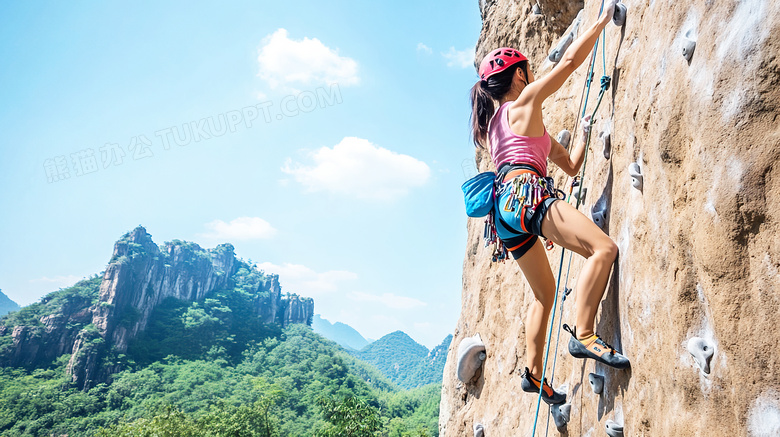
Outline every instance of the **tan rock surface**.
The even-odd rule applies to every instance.
[[[613,82],[600,108],[588,158],[585,185],[590,190],[581,209],[586,215],[599,199],[609,205],[605,230],[621,249],[597,318],[597,332],[632,359],[632,370],[617,371],[567,355],[568,334],[562,331],[553,386],[567,385],[572,417],[564,436],[605,436],[604,425],[609,418],[625,425],[625,436],[749,436],[780,435],[780,335],[776,328],[780,319],[780,226],[780,129],[777,122],[780,111],[780,2],[772,0],[713,1],[709,0],[672,2],[627,0],[628,18],[624,30],[611,24],[606,29],[606,65]],[[484,424],[484,436],[530,436],[537,398],[520,390],[520,377],[525,364],[524,318],[533,296],[515,262],[492,264],[482,240],[482,219],[469,219],[463,275],[462,309],[445,366],[439,427],[443,436],[472,436],[474,423]],[[540,1],[543,15],[532,15],[532,3],[503,1],[481,2],[483,23],[475,63],[492,48],[509,45],[527,54],[537,78],[550,70],[544,59],[583,6],[582,2]],[[545,123],[551,134],[574,127],[587,68],[584,64],[545,105]],[[455,376],[455,355],[461,339],[478,333],[487,346],[487,357],[479,380],[464,386]],[[695,335],[713,341],[716,349],[709,376],[700,371],[685,346]],[[606,120],[612,127],[612,152],[607,161],[596,136]],[[641,167],[645,183],[642,192],[632,187],[627,168],[633,161]],[[590,371],[606,376],[604,395],[595,395],[587,384]],[[588,107],[594,107],[603,68],[599,51]],[[589,0],[584,3],[583,27],[594,22],[601,2]],[[690,63],[682,55],[683,37],[688,33],[698,42]],[[563,305],[563,321],[572,324],[577,289]],[[573,287],[584,259],[574,255],[567,287]],[[559,246],[547,254],[553,271],[557,276],[561,253]],[[549,409],[542,403],[538,435],[544,434]],[[551,164],[550,173],[561,187],[570,181]],[[478,151],[476,158],[479,170],[489,170],[490,160]],[[550,418],[550,435],[559,435]],[[564,278],[570,255],[565,253]],[[557,319],[551,345],[555,347]]]

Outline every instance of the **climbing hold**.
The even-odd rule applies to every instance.
[[[569,130],[564,129],[560,131],[557,137],[557,141],[565,148],[568,149],[569,143],[570,143],[571,135]]]
[[[559,43],[550,53],[548,57],[549,60],[554,63],[557,63],[561,60],[564,53],[574,40],[574,32],[571,32],[565,36]]]
[[[637,163],[633,163],[629,165],[628,171],[632,179],[632,186],[638,190],[642,191],[643,185],[643,176],[641,173],[641,169]]]
[[[621,3],[617,3],[614,11],[612,21],[616,26],[621,27],[625,24],[627,13],[627,7]]]
[[[685,59],[689,62],[691,61],[696,46],[696,42],[694,40],[690,39],[686,36],[687,37],[683,37],[682,48],[682,53]]]
[[[623,437],[623,426],[618,424],[611,420],[606,420],[606,432],[608,436],[613,437]]]
[[[572,194],[573,198],[578,199],[581,205],[582,204],[583,204],[587,195],[587,188],[585,187],[578,186],[573,189]]]
[[[483,437],[484,435],[484,427],[483,425],[479,423],[475,423],[473,427],[474,433],[474,437]]]
[[[562,416],[568,423],[570,420],[571,405],[570,403],[566,403],[562,405],[557,405],[557,407],[562,415]]]
[[[602,142],[603,146],[603,154],[605,159],[609,159],[611,154],[611,133],[608,129],[604,131],[602,131],[599,137]]]
[[[538,3],[535,3],[532,8],[532,10],[533,14],[538,15],[542,15],[542,12],[540,7]]]
[[[558,429],[563,429],[570,420],[571,404],[568,403],[564,404],[555,404],[551,405],[551,413],[553,417],[555,425]]]
[[[599,228],[603,228],[606,222],[606,209],[603,204],[601,206],[598,201],[591,209],[591,217],[593,221]]]
[[[604,385],[604,376],[593,373],[589,373],[589,382],[594,393],[598,394],[602,394]]]
[[[709,340],[698,337],[692,337],[687,344],[687,350],[690,352],[697,364],[705,374],[710,374],[710,363],[715,351],[714,343]]]
[[[486,348],[479,335],[478,333],[472,337],[463,338],[458,348],[457,376],[460,381],[467,383],[472,380],[486,358],[485,352]]]

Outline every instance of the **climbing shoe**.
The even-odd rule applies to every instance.
[[[545,377],[542,393],[542,398],[548,405],[563,404],[566,400],[566,394],[564,393],[556,392],[548,383]],[[531,375],[527,366],[521,380],[521,387],[523,391],[538,394],[540,390],[539,387],[540,382]]]
[[[564,323],[564,329],[572,335],[568,345],[568,349],[571,355],[577,358],[591,358],[612,367],[619,369],[624,369],[630,366],[628,358],[623,355],[601,339],[597,334],[587,339],[578,339],[576,335],[576,328],[571,328]]]

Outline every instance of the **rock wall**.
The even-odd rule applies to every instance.
[[[588,108],[593,108],[604,61],[613,84],[600,107],[588,157],[585,184],[589,191],[580,210],[588,216],[594,206],[606,206],[605,230],[621,249],[597,318],[597,332],[632,359],[631,370],[617,371],[567,355],[568,333],[561,332],[561,344],[551,352],[548,376],[557,355],[553,386],[565,385],[572,408],[567,429],[559,430],[547,420],[548,408],[542,404],[537,436],[548,426],[552,435],[603,436],[607,419],[624,425],[626,436],[780,436],[780,354],[774,352],[780,337],[775,327],[780,319],[780,250],[778,246],[780,210],[780,129],[778,125],[780,98],[780,3],[773,0],[689,0],[677,2],[625,0],[629,14],[624,28],[607,25],[605,60],[599,51]],[[462,309],[444,372],[439,427],[442,436],[474,435],[474,424],[483,424],[485,436],[530,436],[537,398],[520,390],[520,376],[525,364],[524,318],[533,296],[515,262],[493,264],[481,238],[482,219],[469,219],[463,275]],[[545,57],[584,6],[583,27],[594,23],[601,2],[540,1],[541,14],[532,13],[533,2],[482,1],[483,27],[476,50],[475,66],[490,49],[512,45],[528,55],[537,79],[552,67]],[[585,63],[545,105],[545,124],[552,135],[575,126],[587,68]],[[478,379],[464,385],[455,376],[455,356],[461,340],[478,333],[485,343],[487,356]],[[700,370],[686,347],[693,336],[707,340],[715,350],[709,375]],[[590,371],[606,377],[603,395],[594,394],[587,381]],[[573,324],[577,289],[562,306],[563,321]],[[642,190],[632,187],[628,166],[637,163],[644,179]],[[584,259],[575,254],[566,286],[573,288]],[[597,136],[603,129],[611,130],[611,154],[607,160]],[[558,272],[562,249],[557,247],[547,255],[554,274]],[[686,37],[697,42],[690,62],[681,54]],[[570,180],[552,164],[549,171],[560,186],[568,186]],[[479,150],[475,156],[480,172],[490,169],[490,159]],[[556,347],[557,319],[551,345]],[[564,258],[564,280],[569,253]]]

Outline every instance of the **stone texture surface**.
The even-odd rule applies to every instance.
[[[776,353],[780,300],[780,227],[780,129],[777,122],[780,107],[780,3],[770,0],[713,1],[701,0],[674,2],[627,0],[628,16],[624,29],[609,25],[606,30],[606,65],[613,82],[600,108],[588,158],[585,185],[590,191],[580,210],[587,215],[597,201],[607,206],[605,229],[621,249],[597,318],[597,332],[632,359],[632,370],[618,371],[568,356],[565,348],[568,334],[563,331],[558,349],[553,386],[566,385],[572,409],[565,436],[604,435],[607,419],[624,425],[626,436],[757,436],[780,431],[780,354]],[[520,377],[525,363],[524,318],[533,297],[516,263],[491,264],[488,250],[482,246],[482,219],[469,219],[463,275],[462,308],[445,368],[440,413],[440,431],[443,436],[472,435],[474,422],[484,424],[484,436],[530,436],[537,398],[520,390]],[[492,48],[509,45],[527,54],[537,78],[552,67],[544,59],[583,6],[583,27],[596,19],[600,1],[572,2],[539,0],[544,15],[533,15],[531,2],[485,1],[480,4],[483,27],[476,50],[475,65]],[[587,70],[584,64],[545,104],[545,123],[551,134],[574,127]],[[470,384],[460,384],[455,375],[455,353],[461,340],[479,333],[488,348],[481,378]],[[716,344],[709,376],[702,373],[685,347],[691,337],[702,337]],[[606,160],[595,138],[604,125],[611,129],[611,157]],[[606,376],[604,392],[600,397],[587,386],[590,371]],[[643,175],[643,191],[633,189],[627,167],[638,162]],[[599,52],[588,108],[593,108],[603,67]],[[690,63],[681,54],[685,35],[698,42]],[[567,285],[573,288],[584,259],[574,255]],[[564,322],[572,323],[576,288],[562,308]],[[562,257],[559,246],[547,254],[555,275]],[[490,159],[479,150],[475,156],[480,172],[489,169]],[[560,185],[569,185],[568,177],[551,165],[550,173]],[[548,408],[542,405],[539,429],[547,426]],[[551,346],[556,347],[557,321]],[[550,420],[550,434],[559,434]],[[569,255],[564,258],[564,280]]]

